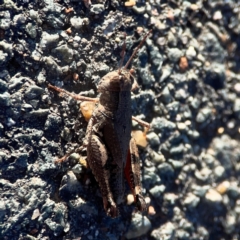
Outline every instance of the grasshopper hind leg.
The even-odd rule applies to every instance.
[[[88,159],[88,163],[92,171],[95,178],[99,184],[102,195],[104,208],[106,212],[110,217],[114,218],[118,216],[118,211],[117,206],[114,200],[113,195],[111,191],[109,179],[110,179],[110,173],[108,168],[107,167],[108,153],[105,145],[100,138],[96,135],[92,135],[90,139],[89,140],[87,151]]]
[[[147,210],[147,205],[143,196],[142,197],[141,189],[140,172],[141,174],[140,168],[140,164],[137,146],[134,138],[133,137],[130,141],[129,148],[126,165],[124,170],[125,172],[125,176],[132,192],[136,206],[139,211],[143,212]]]

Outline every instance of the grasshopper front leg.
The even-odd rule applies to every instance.
[[[140,173],[141,173],[140,168],[140,164],[138,150],[135,139],[131,138],[129,145],[129,149],[128,154],[126,165],[124,170],[126,178],[131,190],[134,197],[134,200],[136,204],[138,210],[143,212],[147,210],[147,205],[141,192],[141,188]]]

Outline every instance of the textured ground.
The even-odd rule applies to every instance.
[[[220,239],[233,240],[240,239],[240,123],[240,5],[237,1],[182,1],[138,0],[136,6],[126,8],[124,1],[110,0],[92,0],[90,8],[87,0],[43,0],[23,1],[0,0],[0,239],[126,239]],[[136,71],[136,78],[141,88],[138,94],[132,96],[132,108],[134,115],[151,123],[151,128],[147,135],[148,147],[139,148],[142,165],[142,179],[144,194],[150,206],[149,213],[144,214],[134,213],[134,206],[126,204],[120,206],[121,217],[113,220],[106,216],[97,184],[81,163],[76,163],[79,156],[74,154],[68,164],[57,166],[53,163],[56,157],[64,155],[70,148],[81,144],[86,130],[87,123],[79,110],[79,102],[67,97],[62,97],[47,88],[48,83],[61,87],[69,91],[92,97],[97,97],[96,87],[100,78],[110,71],[116,69],[120,63],[124,32],[127,32],[127,43],[126,60],[131,54],[142,38],[140,37],[150,29],[154,30],[131,65]],[[90,177],[90,184],[85,184],[85,177]],[[141,129],[138,125],[134,129]]]

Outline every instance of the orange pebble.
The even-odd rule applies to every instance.
[[[132,135],[135,140],[137,145],[144,148],[146,147],[148,143],[146,137],[146,131],[142,132],[144,131],[138,130],[134,130],[133,132],[132,130]]]
[[[67,14],[73,11],[73,8],[65,8],[65,13]]]
[[[73,74],[73,78],[76,82],[79,78],[79,75],[76,73]]]
[[[150,205],[148,208],[148,214],[151,215],[155,215],[156,213],[156,212],[153,206]]]
[[[71,28],[67,28],[69,29],[66,29],[66,33],[70,35],[72,32]]]
[[[126,2],[125,1],[125,6],[128,7],[132,7],[136,5],[136,1],[134,0],[130,0]]]
[[[85,101],[80,104],[80,109],[86,121],[89,121],[90,117],[91,118],[93,111],[95,107],[95,103],[93,102],[89,102]]]
[[[186,57],[184,56],[180,58],[180,60],[179,64],[180,70],[185,71],[187,70],[188,66],[188,61]]]

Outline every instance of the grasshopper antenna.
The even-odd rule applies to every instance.
[[[142,46],[144,42],[145,42],[147,37],[151,34],[152,30],[150,30],[144,37],[140,43],[134,51],[133,53],[124,67],[126,70],[127,68],[138,51]]]
[[[124,42],[120,56],[122,57],[119,68],[118,72],[120,75],[121,71],[121,70],[123,63],[126,51],[126,33],[124,33]]]

